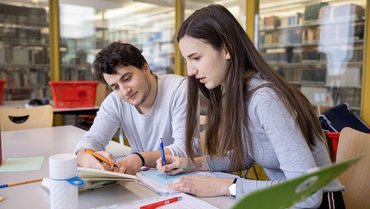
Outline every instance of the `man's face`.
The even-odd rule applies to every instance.
[[[148,97],[153,93],[151,84],[149,78],[151,75],[149,67],[146,63],[143,68],[144,69],[140,69],[133,66],[124,66],[116,67],[116,72],[118,73],[112,74],[108,74],[104,73],[103,76],[108,85],[112,88],[112,90],[116,92],[120,98],[126,101],[135,106],[139,106],[145,103]]]

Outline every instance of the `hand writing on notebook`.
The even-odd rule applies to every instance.
[[[190,172],[196,170],[196,166],[190,159],[186,158],[178,157],[170,155],[165,155],[166,163],[166,165],[162,165],[162,159],[160,158],[156,160],[157,165],[156,166],[157,169],[162,172],[167,172],[168,175],[175,175],[181,173],[185,173]]]
[[[95,157],[84,150],[80,150],[77,154],[77,161],[79,166],[97,169],[102,170],[106,170],[113,171],[114,169],[113,167],[108,164],[101,162]],[[104,157],[114,163],[115,163],[115,159],[113,158],[112,154],[104,151],[97,151],[96,153],[103,156]]]
[[[225,178],[206,176],[183,176],[178,179],[170,183],[169,186],[172,189],[182,192],[191,194],[202,197],[211,196],[230,195],[229,191],[229,187],[232,183],[234,179],[232,178]],[[197,157],[194,162],[187,158],[178,157],[169,155],[166,155],[166,165],[162,166],[162,161],[159,157],[156,162],[157,164],[156,168],[162,172],[167,172],[168,175],[175,175],[181,173],[185,173],[195,171],[205,171],[209,170],[206,162],[204,157]]]
[[[104,151],[98,151],[94,152],[102,156],[112,163],[114,163],[114,166],[112,166],[99,160],[91,154],[88,153],[84,150],[80,150],[77,154],[77,161],[79,166],[97,169],[101,170],[105,170],[122,173],[131,174],[136,174],[141,168],[142,162],[138,155],[132,154],[125,157],[118,161],[116,161],[111,153]]]

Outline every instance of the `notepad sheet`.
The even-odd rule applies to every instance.
[[[216,209],[218,208],[204,201],[184,193],[176,193],[178,194],[174,194],[165,196],[155,197],[156,198],[145,199],[137,201],[127,204],[123,204],[116,207],[116,209],[138,209],[143,206],[147,205],[161,201],[176,197],[181,197],[182,199],[176,202],[170,203],[170,204],[159,207],[157,208],[164,209],[200,209],[198,208],[207,209]]]

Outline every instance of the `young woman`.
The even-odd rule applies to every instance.
[[[230,195],[239,197],[251,192],[303,175],[312,168],[321,167],[331,164],[326,145],[318,119],[309,102],[300,92],[281,78],[266,62],[261,56],[240,25],[230,12],[221,5],[210,5],[195,12],[185,20],[180,29],[178,35],[179,46],[182,54],[186,61],[189,78],[188,87],[188,97],[186,127],[186,146],[189,159],[171,156],[166,156],[167,163],[164,167],[158,159],[156,168],[171,175],[198,170],[221,171],[236,171],[249,168],[256,162],[264,168],[269,178],[269,181],[253,180],[241,178],[235,179],[208,177],[183,177],[170,185],[173,189],[200,196],[207,196]],[[333,208],[329,205],[335,205],[335,208],[345,208],[341,192],[344,188],[339,181],[335,180],[328,185],[305,200],[295,205],[296,208]],[[208,122],[206,133],[205,156],[196,157],[192,150],[193,138],[196,128],[198,97],[199,89],[209,101],[207,116]]]

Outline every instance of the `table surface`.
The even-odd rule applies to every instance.
[[[55,154],[73,152],[75,145],[81,138],[85,131],[73,126],[60,126],[56,127],[2,132],[2,140],[3,160],[15,157],[45,156],[41,169],[36,171],[14,172],[0,173],[0,184],[11,183],[48,176],[48,157]],[[159,195],[135,182],[126,182],[119,185],[115,185],[91,191],[83,192],[79,193],[79,209],[90,208],[94,208],[130,202],[145,198],[157,197]],[[41,187],[41,183],[37,182],[23,185],[0,189],[0,196],[5,197],[4,201],[0,202],[0,208],[8,209],[25,208],[33,208],[44,209],[49,208],[49,196],[48,191]],[[219,208],[228,208],[235,202],[232,198],[224,196],[223,197],[199,198]],[[129,153],[130,149],[118,143],[111,141],[107,147],[108,151],[117,156],[125,153]]]

